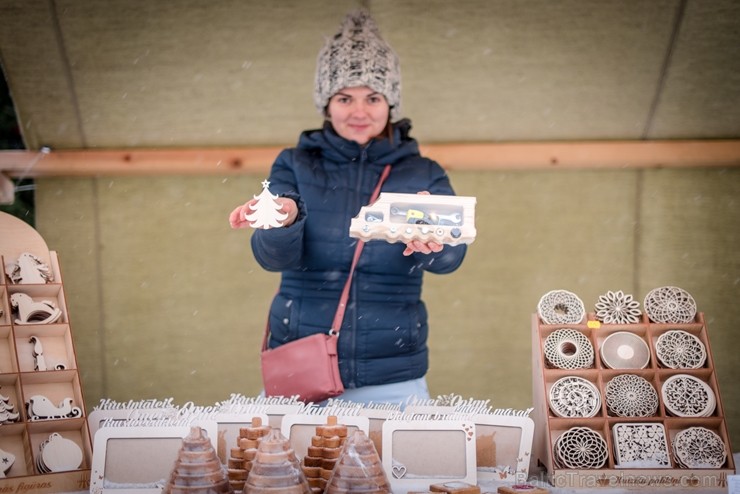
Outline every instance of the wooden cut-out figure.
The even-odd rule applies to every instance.
[[[18,421],[20,417],[19,413],[13,411],[15,407],[11,402],[10,404],[10,398],[0,394],[0,425],[5,424],[9,424]]]
[[[36,336],[31,336],[29,342],[34,346],[32,351],[34,359],[34,370],[39,371],[46,371],[47,369],[45,358],[43,355],[43,348],[41,344],[40,339]]]
[[[16,324],[51,324],[58,320],[63,312],[51,302],[47,301],[35,301],[29,295],[22,293],[15,293],[11,295],[11,305],[14,311],[18,312],[18,318],[15,320]]]
[[[282,205],[275,200],[280,197],[269,192],[269,181],[265,180],[262,182],[263,190],[259,195],[253,197],[258,201],[249,207],[253,212],[249,214],[245,214],[245,219],[252,223],[252,227],[265,229],[281,227],[282,221],[289,217],[287,213],[280,212]]]
[[[0,450],[0,478],[6,478],[6,474],[8,473],[10,469],[13,465],[16,457],[12,454],[1,449]]]
[[[30,397],[26,405],[28,417],[31,421],[51,419],[57,419],[78,417],[82,415],[82,410],[78,407],[74,407],[72,398],[64,398],[58,407],[54,405],[48,398],[42,395],[35,395]]]
[[[83,459],[83,454],[81,448],[73,441],[62,436],[58,433],[52,433],[47,440],[40,444],[40,453],[37,460],[37,465],[42,473],[48,473],[75,470],[79,468]]]
[[[26,252],[21,254],[16,263],[6,265],[8,276],[14,284],[44,284],[53,281],[53,274],[49,266],[44,263],[35,255]]]

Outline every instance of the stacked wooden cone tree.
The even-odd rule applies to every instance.
[[[204,430],[195,425],[184,439],[172,472],[169,479],[163,490],[163,494],[226,494],[234,492],[230,485],[220,460],[214,448]]]
[[[344,445],[325,490],[325,494],[342,494],[350,492],[373,494],[391,494],[391,486],[383,468],[381,460],[373,443],[362,430],[356,430]]]
[[[313,494],[323,493],[340,454],[348,433],[346,425],[338,424],[336,416],[328,416],[326,425],[316,426],[316,435],[312,437],[311,442],[306,455],[303,459],[303,471],[307,478]]]
[[[259,445],[263,437],[267,436],[271,429],[269,425],[263,425],[261,417],[254,417],[251,422],[251,426],[240,428],[239,435],[237,439],[237,446],[231,449],[228,461],[228,476],[231,487],[236,491],[243,491],[245,484],[258,450]]]
[[[268,435],[262,438],[251,466],[244,489],[245,494],[311,494],[309,485],[300,467],[299,461],[287,438],[277,429],[271,429]]]

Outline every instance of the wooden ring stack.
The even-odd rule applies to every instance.
[[[310,494],[311,490],[305,476],[300,467],[300,463],[288,439],[278,429],[272,428],[268,434],[261,439],[245,485],[244,491],[250,494]]]
[[[193,425],[188,435],[184,438],[176,461],[167,483],[162,490],[162,494],[227,494],[233,492],[219,458],[212,444],[205,431],[199,427]]]
[[[345,443],[325,490],[325,494],[343,494],[349,492],[360,492],[368,494],[391,494],[391,486],[383,468],[382,463],[373,443],[362,430],[356,430]]]

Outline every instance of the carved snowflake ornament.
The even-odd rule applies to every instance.
[[[616,464],[621,467],[642,468],[670,468],[671,464],[668,454],[668,448],[664,425],[659,423],[616,423],[612,429],[614,441],[615,457]]]
[[[645,311],[651,321],[657,323],[677,324],[682,323],[689,323],[693,321],[696,315],[697,310],[696,303],[692,296],[687,292],[680,288],[672,286],[665,286],[654,289],[645,296],[644,305]]]
[[[668,368],[677,369],[693,369],[700,368],[705,364],[707,355],[705,347],[703,343],[697,336],[682,330],[669,330],[658,337],[655,346],[657,356],[661,364]]]
[[[585,316],[585,311],[584,304],[578,296],[571,292],[564,290],[553,290],[542,296],[537,307],[539,316],[545,324],[576,324],[581,322]]]
[[[556,381],[550,389],[549,394],[550,409],[558,416],[567,418],[572,417],[593,417],[599,412],[601,405],[601,398],[597,387],[589,381],[583,378],[576,376],[566,376]]]
[[[674,455],[678,463],[685,468],[720,468],[725,463],[727,455],[726,451],[726,447],[721,437],[713,431],[703,427],[690,427],[678,432],[673,440],[673,449]]]
[[[623,374],[614,377],[606,384],[605,391],[605,399],[609,412],[616,416],[625,417],[646,417],[656,415],[659,402],[658,395],[655,389],[648,380],[637,375],[629,374]]]
[[[666,410],[674,416],[683,417],[709,417],[714,413],[716,406],[716,398],[713,390],[707,383],[694,376],[686,374],[678,374],[670,377],[663,383],[661,393]]]
[[[603,437],[597,432],[587,427],[574,427],[560,434],[554,445],[554,455],[556,463],[562,467],[574,469],[582,469],[601,468],[606,462],[608,458],[608,451],[607,444]]]
[[[638,323],[641,313],[639,309],[639,302],[633,299],[632,295],[624,293],[620,290],[616,292],[609,291],[604,294],[600,295],[598,301],[595,305],[596,311],[596,319],[606,324],[633,324]]]

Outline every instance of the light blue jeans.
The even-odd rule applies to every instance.
[[[356,403],[400,403],[403,410],[412,398],[423,400],[430,398],[427,383],[425,377],[417,379],[401,382],[382,385],[365,386],[353,389],[346,389],[344,393],[335,399],[350,401]]]

